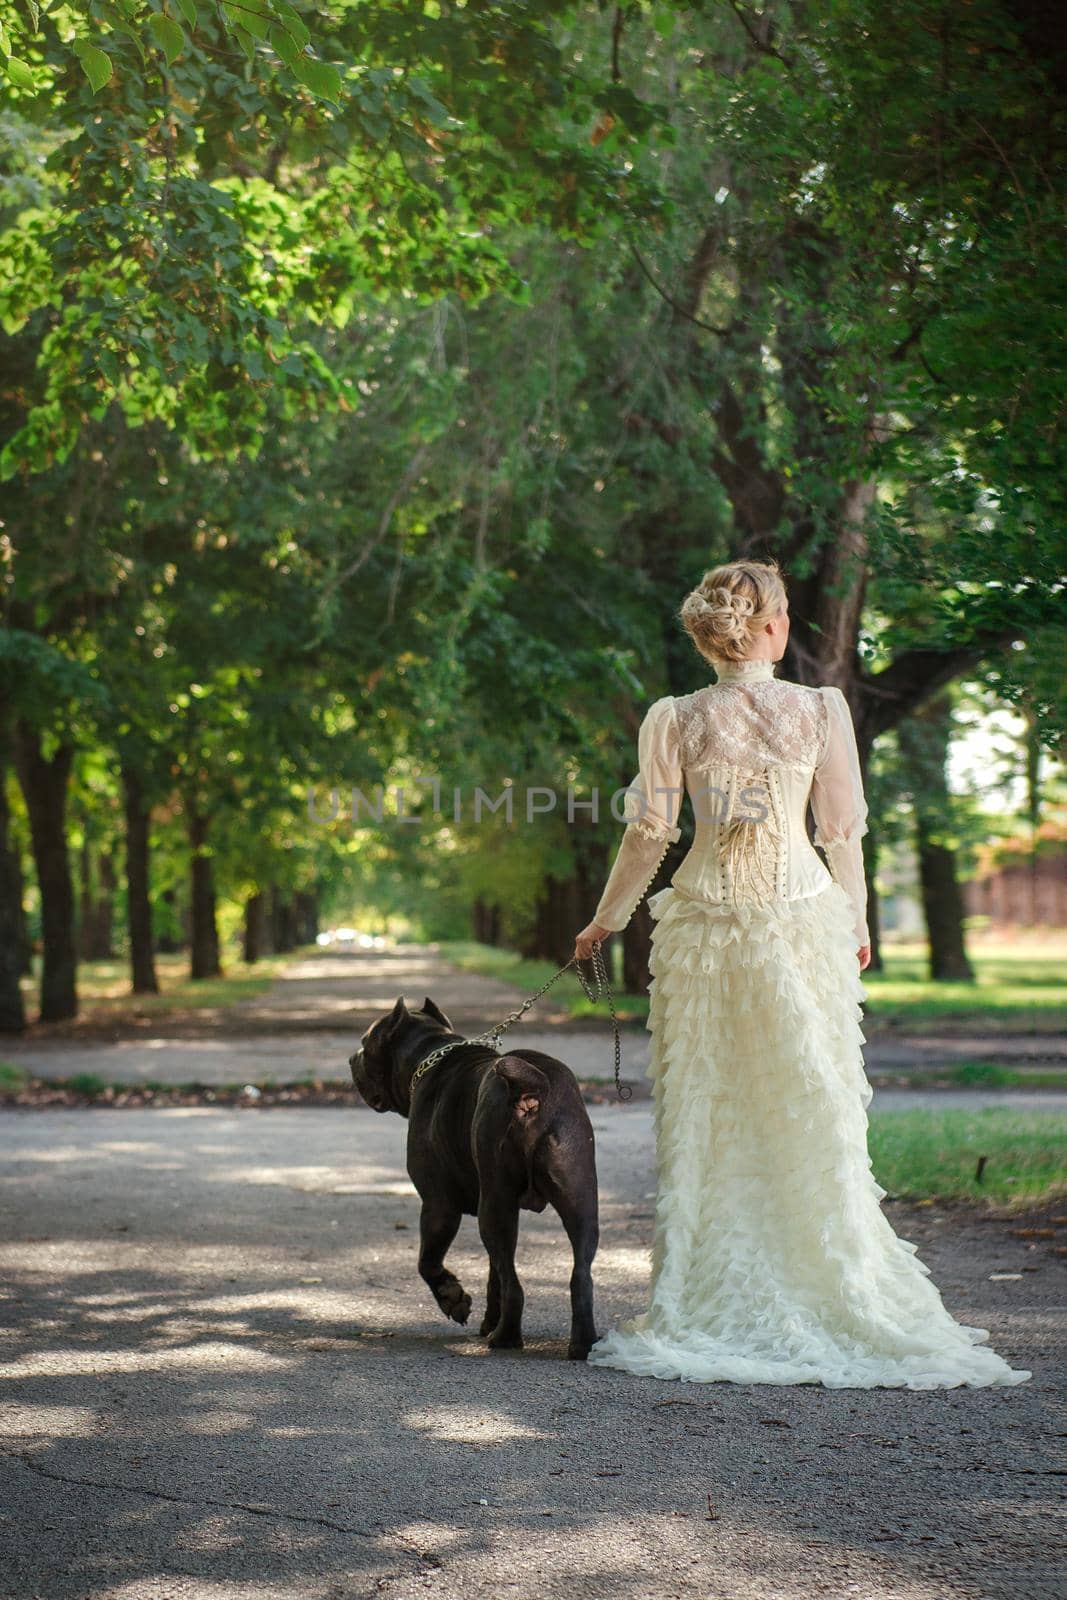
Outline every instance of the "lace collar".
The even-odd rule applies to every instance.
[[[716,675],[716,681],[725,681],[740,680],[748,683],[774,679],[776,663],[768,658],[752,658],[738,660],[716,657],[712,662]]]

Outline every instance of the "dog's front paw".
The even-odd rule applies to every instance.
[[[463,1290],[457,1279],[442,1287],[437,1296],[439,1305],[447,1317],[461,1324],[465,1324],[468,1320],[472,1304],[471,1296]]]
[[[575,1343],[573,1342],[568,1345],[567,1356],[568,1360],[586,1360],[591,1346],[586,1343]]]

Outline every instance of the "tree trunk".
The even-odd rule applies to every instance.
[[[153,917],[153,927],[152,944],[156,952],[163,954],[174,954],[187,947],[188,941],[184,936],[177,936],[175,931],[183,924],[184,911],[179,909],[178,896],[173,888],[168,888],[161,891],[158,896],[158,917]]]
[[[129,937],[132,993],[159,993],[153,950],[150,892],[149,833],[150,812],[144,798],[143,783],[138,773],[123,765],[122,776],[124,792],[126,839],[127,916]]]
[[[190,964],[190,977],[195,980],[221,977],[216,912],[216,900],[212,861],[207,845],[208,827],[206,817],[190,804],[188,808],[188,832],[191,851]]]
[[[66,830],[66,807],[74,750],[72,744],[61,744],[50,759],[44,757],[39,734],[20,720],[16,725],[15,744],[18,773],[29,816],[33,852],[41,900],[43,959],[40,998],[40,1020],[46,1022],[67,1020],[77,1016],[75,905]]]
[[[312,891],[299,891],[295,896],[296,940],[299,945],[314,945],[319,931],[317,897]]]
[[[9,836],[10,814],[7,791],[9,752],[7,728],[3,725],[0,729],[0,1034],[19,1034],[25,1029],[25,1014],[20,981],[23,965],[23,944],[22,888],[20,865]]]
[[[114,900],[117,883],[113,850],[110,846],[100,852],[98,860],[98,892],[94,910],[93,931],[93,958],[100,960],[110,960],[114,958],[113,937]]]
[[[974,974],[965,951],[962,895],[956,873],[956,850],[944,841],[952,832],[952,805],[945,772],[951,723],[951,700],[944,693],[929,701],[899,728],[899,740],[913,800],[921,895],[928,934],[929,974],[932,980],[973,981]]]
[[[473,936],[479,942],[492,946],[498,946],[501,941],[501,909],[498,903],[490,902],[480,895],[474,900],[472,908],[472,918]]]
[[[539,902],[537,955],[562,965],[573,956],[575,935],[589,918],[582,915],[584,907],[574,878],[562,879],[550,874],[545,880]]]
[[[871,957],[867,972],[884,971],[881,949],[880,920],[880,905],[875,880],[878,853],[876,836],[872,829],[862,839],[865,876],[868,890],[867,919],[870,937]]]
[[[23,854],[20,843],[16,840],[11,840],[11,857],[15,879],[16,898],[19,934],[20,956],[20,973],[22,977],[31,977],[33,973],[33,946],[25,909],[25,876],[23,866]]]
[[[78,854],[79,876],[79,901],[77,935],[77,946],[80,959],[84,961],[91,958],[93,909],[91,853],[88,824],[84,823],[82,841]]]
[[[270,912],[271,934],[274,951],[279,954],[287,953],[293,949],[295,944],[294,920],[291,896],[282,890],[276,885],[272,885],[270,893]]]
[[[264,937],[266,918],[266,902],[263,894],[258,891],[246,898],[244,910],[243,945],[243,961],[249,965],[255,964],[263,954]]]
[[[974,973],[966,954],[963,929],[963,904],[956,869],[955,852],[931,840],[920,819],[917,826],[921,890],[929,942],[929,975],[932,980],[973,981]]]
[[[647,991],[650,980],[649,959],[651,947],[652,919],[647,907],[647,896],[637,906],[628,924],[621,934],[622,948],[622,980],[624,992],[639,995]]]

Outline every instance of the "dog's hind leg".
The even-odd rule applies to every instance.
[[[486,1342],[492,1348],[523,1348],[521,1325],[525,1297],[515,1266],[519,1210],[516,1204],[488,1196],[483,1192],[478,1211],[479,1230],[497,1278],[500,1307],[500,1315]]]
[[[478,1332],[483,1336],[488,1335],[496,1326],[499,1320],[501,1299],[499,1281],[495,1267],[490,1263],[488,1274],[486,1310]]]
[[[599,1243],[599,1227],[596,1194],[574,1197],[557,1192],[554,1203],[572,1246],[574,1262],[569,1284],[572,1317],[567,1359],[584,1360],[598,1336],[594,1320],[593,1291],[591,1268]]]
[[[453,1273],[444,1266],[444,1258],[459,1229],[463,1213],[460,1205],[442,1197],[434,1196],[423,1200],[420,1218],[420,1237],[419,1272],[432,1291],[438,1304],[448,1318],[466,1324],[471,1308],[471,1299]]]
[[[568,1359],[584,1360],[598,1336],[594,1320],[592,1265],[599,1242],[598,1189],[591,1128],[586,1135],[574,1134],[565,1146],[551,1140],[548,1151],[547,1189],[549,1197],[563,1224],[573,1250],[573,1268],[569,1284],[572,1317],[568,1353]]]

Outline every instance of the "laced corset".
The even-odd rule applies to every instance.
[[[626,796],[626,824],[616,859],[593,920],[604,928],[623,929],[671,843],[682,836],[678,824],[683,792],[689,795],[695,822],[694,842],[670,881],[682,893],[721,904],[786,901],[819,892],[832,877],[847,893],[854,909],[857,943],[867,943],[866,890],[860,841],[868,826],[854,728],[846,699],[837,687],[806,687],[775,677],[771,661],[717,664],[718,680],[682,697],[663,696],[648,709],[638,736],[638,771]],[[829,871],[809,841],[806,820],[809,802],[815,822],[814,844],[824,850]]]

